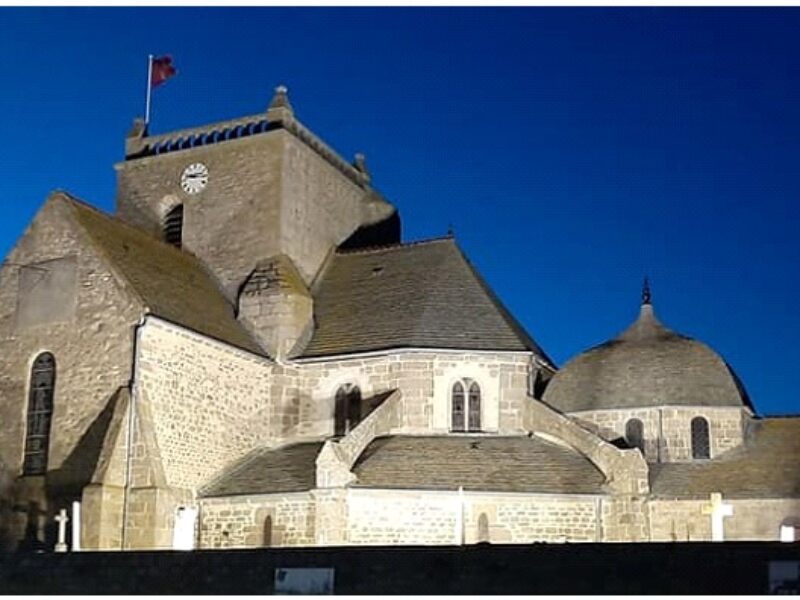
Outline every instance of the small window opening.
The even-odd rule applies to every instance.
[[[477,534],[478,543],[486,543],[490,542],[490,538],[489,523],[488,517],[485,513],[481,513],[478,520],[478,536]]]
[[[166,242],[179,248],[183,247],[182,246],[183,212],[184,212],[183,205],[179,204],[170,210],[164,218],[163,227],[164,238]]]
[[[638,419],[634,418],[627,421],[625,428],[625,438],[627,443],[630,448],[638,448],[644,455],[644,439],[643,422]]]
[[[265,519],[264,523],[263,534],[263,546],[267,547],[271,547],[273,543],[273,520],[271,515],[268,515]]]
[[[691,422],[691,447],[693,459],[710,459],[710,454],[709,425],[707,420],[702,417],[695,417]]]
[[[334,422],[334,434],[337,436],[347,435],[351,430],[357,426],[362,417],[362,399],[360,388],[352,384],[346,384],[338,388],[335,397]]]

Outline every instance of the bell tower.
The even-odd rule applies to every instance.
[[[265,259],[278,256],[292,264],[304,284],[308,287],[332,249],[340,245],[388,244],[400,241],[400,219],[395,207],[373,189],[363,156],[358,154],[353,163],[346,161],[300,122],[295,115],[285,87],[279,86],[265,112],[218,123],[151,136],[139,119],[126,138],[124,161],[117,164],[117,216],[196,255],[215,275],[231,301],[236,302],[244,283]]]

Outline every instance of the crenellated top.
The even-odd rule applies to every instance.
[[[125,154],[125,160],[131,160],[212,144],[265,132],[270,129],[270,124],[267,120],[265,114],[261,113],[215,123],[202,126],[178,130],[154,136],[147,135],[146,129],[141,124],[141,120],[137,119],[131,131],[126,139]],[[276,128],[274,123],[272,129]]]
[[[132,128],[126,139],[125,150],[125,160],[127,161],[205,146],[265,133],[279,129],[283,129],[295,136],[357,185],[367,189],[370,177],[364,165],[363,155],[356,155],[355,164],[350,164],[335,151],[307,128],[295,117],[287,96],[287,89],[281,85],[276,90],[275,97],[266,112],[191,128],[182,129],[154,136],[148,135],[147,128],[141,119],[136,119]]]

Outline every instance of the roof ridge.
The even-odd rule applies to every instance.
[[[364,254],[368,253],[394,249],[398,249],[446,241],[454,241],[453,236],[449,235],[428,238],[407,242],[399,242],[390,244],[370,246],[360,248],[348,249],[336,249],[336,255],[341,255]]]
[[[495,307],[501,318],[518,338],[520,342],[540,358],[544,359],[549,366],[557,368],[554,361],[548,356],[538,343],[533,338],[527,330],[516,318],[506,306],[473,264],[471,262],[464,251],[455,243],[455,248],[459,253],[469,270],[490,301]]]
[[[81,199],[74,196],[63,190],[57,192],[69,203],[80,209],[86,209],[111,222],[129,231],[133,232],[137,235],[144,236],[162,246],[166,249],[197,263],[202,265],[202,261],[190,251],[179,248],[162,240],[146,231],[127,222],[114,215],[107,212]]]

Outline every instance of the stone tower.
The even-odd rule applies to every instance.
[[[285,87],[279,86],[266,112],[223,122],[151,136],[138,120],[126,139],[125,160],[117,164],[117,214],[123,219],[162,237],[177,209],[182,210],[181,246],[201,259],[215,275],[232,303],[258,263],[282,254],[295,266],[305,284],[309,285],[332,249],[343,243],[392,243],[400,240],[400,219],[394,207],[373,190],[361,155],[350,165],[295,118]]]

